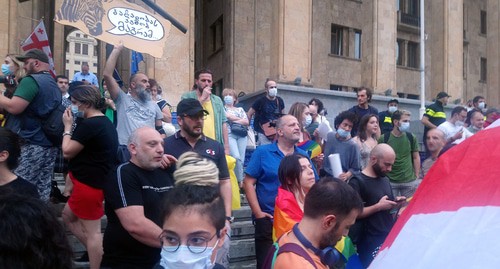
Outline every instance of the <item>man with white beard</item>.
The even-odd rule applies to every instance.
[[[129,83],[130,86],[129,95],[122,91],[113,76],[114,69],[118,58],[123,48],[123,43],[115,46],[106,63],[103,74],[107,87],[111,97],[115,103],[117,112],[117,128],[119,144],[118,153],[118,162],[123,163],[129,161],[130,157],[127,147],[127,141],[132,132],[141,127],[147,126],[155,129],[161,134],[164,139],[166,133],[162,127],[162,122],[163,114],[155,102],[151,100],[151,95],[148,91],[149,86],[148,77],[143,73],[137,73],[131,76]]]

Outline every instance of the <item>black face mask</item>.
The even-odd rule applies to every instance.
[[[386,175],[387,174],[383,172],[380,166],[377,161],[377,163],[375,163],[372,167],[375,173],[378,177],[385,177]]]

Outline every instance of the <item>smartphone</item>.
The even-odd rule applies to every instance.
[[[399,199],[395,199],[394,202],[399,203],[406,202],[407,199],[405,198],[397,198]]]

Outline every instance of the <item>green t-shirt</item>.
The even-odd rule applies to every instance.
[[[387,175],[392,182],[399,183],[403,183],[412,181],[416,179],[413,167],[413,160],[412,153],[419,151],[418,145],[416,137],[412,133],[413,139],[413,143],[414,144],[410,145],[410,140],[404,132],[400,137],[395,137],[391,131],[389,139],[387,142],[394,150],[396,154],[396,159],[391,171]],[[384,133],[378,140],[379,143],[384,143]]]
[[[36,96],[38,93],[38,85],[35,80],[31,77],[27,76],[22,79],[16,90],[13,96],[17,96],[29,102],[33,101],[33,100]]]

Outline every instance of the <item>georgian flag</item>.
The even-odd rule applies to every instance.
[[[480,131],[460,144],[455,146],[442,155],[438,159],[422,182],[409,205],[398,220],[369,268],[482,268],[500,268],[500,126]]]
[[[53,55],[52,55],[46,30],[43,20],[42,19],[27,39],[21,43],[21,48],[24,53],[32,49],[39,49],[45,52],[49,59],[50,69],[49,71],[54,78],[56,77],[56,74],[54,66]]]

